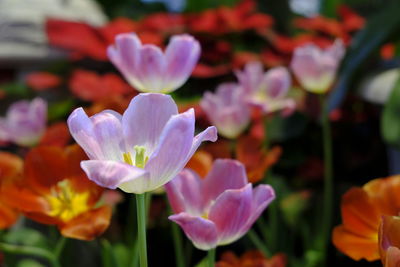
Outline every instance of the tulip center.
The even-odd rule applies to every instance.
[[[149,158],[148,156],[145,156],[146,149],[142,146],[136,146],[134,147],[135,153],[135,162],[133,162],[131,154],[128,152],[123,154],[123,156],[125,163],[135,166],[139,168],[144,168]]]
[[[89,192],[80,193],[76,192],[72,189],[69,179],[61,181],[55,186],[51,188],[51,195],[47,197],[47,199],[50,205],[51,209],[48,215],[60,218],[63,221],[68,221],[80,214],[88,210],[87,202],[89,197]]]

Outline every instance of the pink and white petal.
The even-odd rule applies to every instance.
[[[37,124],[40,124],[42,128],[43,127],[46,125],[47,117],[47,102],[40,98],[37,98],[33,99],[30,105],[30,111],[28,115],[35,119]]]
[[[137,76],[137,70],[139,66],[140,56],[140,50],[142,45],[140,40],[135,33],[129,33],[125,34],[121,34],[116,37],[116,46],[108,46],[107,53],[109,58],[114,65],[115,65],[128,81],[130,83],[136,88],[140,89],[144,87],[143,86]]]
[[[146,149],[146,156],[151,155],[155,149],[160,138],[162,132],[167,123],[172,116],[178,114],[178,109],[172,97],[168,95],[151,93],[147,94],[142,93],[133,98],[124,114],[123,113],[122,121],[123,133],[125,138],[126,144],[129,149],[133,149],[135,145],[144,146]]]
[[[93,132],[98,143],[102,151],[105,160],[123,161],[123,153],[126,151],[122,133],[121,115],[114,111],[109,110],[105,110],[89,118],[93,124]]]
[[[5,142],[7,142],[11,140],[10,131],[9,127],[6,120],[4,118],[0,118],[0,141]]]
[[[93,124],[91,119],[90,119],[82,108],[77,108],[72,112],[68,118],[67,122],[70,132],[72,136],[75,140],[83,149],[86,153],[90,159],[105,159],[102,151],[97,141],[93,128]]]
[[[187,157],[190,151],[193,141],[195,117],[194,116],[194,109],[189,110],[180,114],[172,116],[170,120],[167,123],[162,133],[157,147],[154,152],[150,157],[145,167],[146,170],[150,173],[153,190],[163,185],[175,177],[183,168],[187,162]]]
[[[202,180],[196,173],[189,169],[184,169],[173,179],[165,185],[165,187],[168,197],[169,201],[174,212],[175,213],[185,212],[191,215],[196,216],[200,216],[204,213],[204,209],[202,193]]]
[[[254,223],[266,208],[275,198],[275,192],[273,188],[269,185],[258,185],[253,191],[252,196],[252,200],[251,215],[246,223],[243,227],[240,232],[244,234],[251,228]]]
[[[163,91],[164,93],[168,93],[178,88],[188,79],[199,59],[201,50],[199,42],[189,35],[186,34],[182,35],[178,35],[173,37],[167,47],[165,54],[167,65],[167,71],[165,75],[165,85]]]
[[[243,235],[242,230],[244,226],[248,221],[252,213],[252,184],[248,184],[241,189],[227,190],[219,196],[211,207],[208,218],[210,220],[215,224],[217,229],[219,242],[220,245],[225,245],[235,241]]]
[[[148,179],[148,173],[144,169],[138,168],[134,166],[120,162],[110,161],[94,160],[81,161],[81,167],[85,172],[87,174],[88,178],[100,186],[112,189],[115,189],[125,183],[135,181],[144,185],[140,187],[145,187]],[[142,188],[137,187],[140,192]]]
[[[136,88],[139,90],[144,92],[148,92],[161,93],[165,82],[164,80],[164,76],[167,70],[166,60],[161,50],[157,47],[153,45],[144,45],[140,50],[140,59],[139,66],[137,70],[138,79],[142,82],[143,88]]]
[[[209,141],[214,142],[217,140],[218,136],[217,132],[217,128],[213,126],[210,126],[203,131],[196,135],[193,139],[193,142],[189,153],[187,156],[185,165],[190,159],[197,150],[203,141]]]
[[[267,72],[265,75],[263,83],[265,86],[267,97],[275,99],[280,98],[286,96],[290,88],[291,84],[291,79],[289,71],[284,67],[275,67]]]
[[[206,202],[210,202],[214,200],[225,191],[229,189],[238,189],[242,188],[247,185],[247,177],[245,168],[242,163],[236,160],[228,159],[216,159],[211,169],[204,181],[204,197]]]
[[[215,224],[211,221],[200,217],[192,216],[183,212],[175,215],[169,216],[169,219],[175,222],[181,226],[186,235],[193,243],[196,248],[203,250],[208,250],[212,249],[216,247],[218,242],[217,231]]]

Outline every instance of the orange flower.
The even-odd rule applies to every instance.
[[[23,164],[22,160],[16,156],[10,153],[4,152],[0,152],[0,191],[2,188],[4,183],[7,183],[8,181],[20,176],[22,172]],[[8,228],[13,225],[16,221],[18,217],[18,212],[4,201],[4,196],[0,193],[0,229]]]
[[[216,263],[216,267],[282,267],[286,266],[287,262],[285,255],[281,253],[275,254],[272,258],[268,259],[262,253],[258,251],[248,251],[239,258],[231,252],[226,252],[221,256],[221,260]]]
[[[373,261],[379,259],[378,238],[378,232],[381,215],[385,215],[394,216],[399,214],[400,206],[400,175],[386,178],[375,179],[369,182],[361,188],[357,187],[352,188],[342,197],[341,210],[343,223],[334,228],[332,239],[335,246],[343,253],[355,260],[359,260],[363,258],[369,261]]]
[[[382,264],[386,267],[395,267],[400,266],[400,217],[394,216],[382,216],[382,217],[379,229],[379,248]]]
[[[264,176],[266,171],[277,162],[282,152],[281,148],[277,146],[273,147],[268,151],[262,147],[262,140],[251,136],[243,136],[238,139],[235,151],[236,159],[240,161],[245,165],[248,178],[251,183],[259,182]],[[230,143],[224,140],[219,140],[218,142],[205,145],[203,150],[197,151],[188,163],[186,167],[192,169],[197,172],[200,176],[204,177],[210,170],[212,165],[213,159],[222,158],[232,158],[229,147]]]
[[[4,184],[1,193],[7,203],[13,206],[22,212],[29,218],[44,224],[56,224],[63,236],[84,240],[91,240],[105,231],[109,224],[111,215],[111,208],[106,205],[98,205],[103,192],[102,188],[96,185],[87,178],[80,167],[80,161],[86,158],[84,152],[77,146],[71,146],[64,149],[57,147],[43,147],[33,148],[27,155],[25,161],[24,176]]]
[[[71,140],[71,136],[67,125],[65,122],[59,122],[54,124],[53,124],[47,128],[41,139],[39,143],[40,146],[56,146],[63,147],[67,145]]]

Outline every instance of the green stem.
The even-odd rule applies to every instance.
[[[332,157],[332,141],[328,107],[327,106],[325,95],[321,95],[321,105],[323,109],[322,116],[323,145],[324,159],[324,202],[322,223],[323,223],[322,233],[323,241],[321,245],[323,258],[326,259],[328,244],[329,244],[331,227],[332,222],[333,202],[333,180]]]
[[[207,255],[208,263],[208,267],[214,267],[215,265],[215,264],[216,248],[212,249],[211,248],[208,252],[208,257]]]
[[[145,193],[143,194],[137,194],[136,196],[137,210],[138,232],[139,245],[139,249],[140,253],[139,252],[140,267],[146,267],[148,266],[147,261],[147,254],[146,233],[146,208]]]
[[[184,267],[185,265],[184,257],[183,253],[182,238],[180,231],[179,233],[179,228],[177,224],[173,223],[171,223],[173,239],[174,243],[175,256],[176,260],[176,266],[179,267]]]
[[[23,254],[28,255],[35,256],[47,259],[51,264],[54,267],[61,267],[61,266],[58,262],[54,254],[44,249],[35,247],[17,245],[2,243],[0,243],[0,251],[2,251],[13,254]]]
[[[263,243],[262,241],[258,236],[254,230],[250,229],[248,232],[248,236],[252,242],[257,248],[259,250],[263,252],[266,257],[270,257],[271,256],[271,252],[268,249]]]
[[[54,252],[54,256],[57,258],[55,259],[59,259],[64,248],[67,240],[67,238],[63,236],[61,236],[56,245],[55,251]]]

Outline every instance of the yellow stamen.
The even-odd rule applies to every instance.
[[[132,158],[130,153],[129,152],[127,153],[123,153],[124,162],[130,165],[134,165],[133,164]]]
[[[51,190],[51,195],[48,196],[47,199],[50,205],[51,209],[47,215],[57,217],[64,221],[68,221],[89,209],[87,203],[89,196],[89,192],[80,193],[74,192],[68,180],[64,180],[60,182],[55,186]]]

